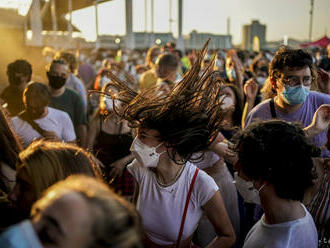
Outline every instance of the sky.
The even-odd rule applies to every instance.
[[[284,36],[301,40],[307,40],[309,35],[310,5],[311,0],[198,0],[183,0],[183,34],[188,34],[193,30],[200,32],[208,32],[218,34],[227,34],[227,19],[230,18],[230,33],[233,37],[233,44],[241,44],[242,26],[251,23],[252,19],[256,19],[267,26],[266,37],[267,41],[283,39]],[[121,35],[125,34],[125,0],[115,0],[99,5],[99,34]],[[172,10],[171,15],[173,20],[171,28],[175,36],[177,35],[177,8],[178,0],[154,0],[154,32],[169,32],[170,28],[169,22],[170,16],[169,10],[170,2],[172,3]],[[314,0],[314,11],[312,39],[316,39],[320,38],[326,34],[330,37],[330,0]],[[138,32],[141,31],[151,31],[151,0],[133,0],[133,30]],[[95,40],[96,36],[95,29],[95,11],[94,6],[73,12],[73,23],[81,30],[84,37],[89,40]],[[29,2],[32,0],[0,0],[0,5],[11,2],[19,1],[21,5],[25,2]],[[147,2],[148,13],[147,18],[147,30],[145,26],[145,2]]]

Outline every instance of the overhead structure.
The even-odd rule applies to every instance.
[[[42,29],[48,31],[53,31],[54,25],[57,26],[57,31],[68,31],[68,20],[65,19],[66,14],[68,14],[73,11],[92,6],[97,2],[98,4],[109,1],[111,0],[96,0],[98,1],[90,0],[33,0],[29,11],[27,15],[29,17],[32,13],[32,6],[36,5],[40,5],[40,12],[42,24]],[[54,24],[54,17],[52,14],[52,9],[54,9],[57,24]],[[78,29],[74,27],[74,31],[78,31]]]
[[[25,31],[28,31],[32,33],[31,38],[31,44],[41,46],[42,40],[42,31],[55,31],[53,32],[62,31],[67,32],[69,40],[72,36],[72,32],[79,31],[77,28],[72,25],[72,12],[84,8],[94,6],[95,8],[96,35],[97,39],[96,46],[98,46],[99,29],[98,28],[98,5],[105,2],[112,1],[110,0],[33,0],[26,18],[25,27]],[[125,0],[126,35],[125,40],[125,48],[134,49],[135,39],[133,29],[133,0]],[[178,0],[178,35],[177,46],[179,50],[184,50],[184,45],[182,33],[183,19],[183,0]],[[151,0],[151,33],[154,34],[154,0]],[[145,0],[145,12],[147,9],[147,0]],[[147,26],[147,20],[145,20],[145,30]],[[153,38],[151,40],[151,45],[155,42]],[[173,20],[170,16],[170,22]],[[146,12],[144,17],[147,17]]]
[[[178,33],[177,48],[180,50],[184,50],[184,43],[182,33],[183,20],[182,22],[183,16],[183,0],[178,0]]]
[[[72,13],[73,11],[88,7],[99,4],[105,2],[112,0],[33,0],[30,7],[26,17],[25,30],[32,32],[32,36],[30,44],[38,46],[42,45],[41,44],[41,35],[42,31],[59,31],[68,32],[68,36],[72,36],[72,32],[80,31],[72,25]]]
[[[133,24],[133,5],[132,0],[125,0],[125,4],[126,22],[126,48],[130,49],[134,49],[135,39],[134,41]]]

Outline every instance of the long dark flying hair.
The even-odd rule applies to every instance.
[[[207,46],[209,41],[207,41],[203,49],[198,52],[197,60],[181,81],[174,86],[170,93],[165,93],[154,87],[138,93],[129,87],[110,72],[108,75],[112,80],[109,84],[109,88],[115,88],[118,93],[111,90],[102,93],[109,96],[114,100],[120,100],[124,105],[119,109],[115,107],[114,110],[121,118],[127,120],[132,127],[155,129],[160,133],[160,138],[168,148],[172,148],[173,152],[169,153],[170,158],[177,163],[196,160],[196,157],[192,158],[193,154],[204,150],[213,142],[217,135],[220,128],[220,124],[223,118],[223,112],[220,107],[221,103],[220,96],[223,81],[217,77],[213,70],[215,61],[214,57],[206,70],[202,71],[201,68],[202,61],[207,52]],[[179,162],[176,155],[179,155],[181,159]]]

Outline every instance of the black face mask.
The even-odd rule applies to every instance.
[[[49,81],[49,85],[54,89],[59,89],[64,86],[66,82],[66,78],[59,76],[50,75],[48,72],[47,75]]]

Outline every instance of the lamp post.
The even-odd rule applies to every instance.
[[[310,16],[309,31],[309,40],[311,43],[312,37],[312,29],[313,17],[314,1],[315,0],[311,0],[311,5]]]
[[[117,49],[119,50],[120,49],[120,45],[121,39],[120,38],[116,38],[115,41],[116,46],[117,44]]]
[[[99,48],[99,30],[98,15],[98,0],[96,0],[94,1],[95,15],[95,23],[96,29],[95,27],[96,35],[96,48]]]

